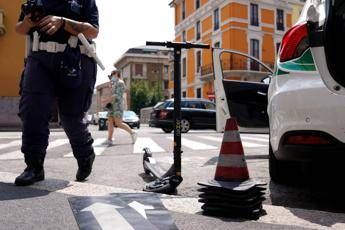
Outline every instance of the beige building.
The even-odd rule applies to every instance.
[[[143,47],[132,48],[122,55],[122,56],[114,65],[121,75],[126,84],[128,90],[130,89],[131,81],[138,79],[147,80],[152,86],[159,87],[159,90],[163,90],[163,93],[166,98],[170,97],[168,88],[169,86],[169,81],[171,74],[171,67],[172,53],[170,49],[158,47],[142,46]],[[127,93],[127,103],[130,108],[130,95],[129,90]]]

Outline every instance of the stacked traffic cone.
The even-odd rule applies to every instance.
[[[204,214],[208,215],[234,217],[243,217],[251,219],[258,219],[263,213],[262,202],[265,198],[266,183],[257,182],[249,178],[249,174],[239,133],[236,119],[230,117],[227,121],[224,135],[217,166],[214,179],[204,183],[197,183],[203,187],[198,190],[201,192],[199,202],[204,203],[202,207]]]

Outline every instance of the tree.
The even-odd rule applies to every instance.
[[[147,80],[132,80],[131,84],[131,88],[130,92],[131,96],[131,109],[134,111],[139,114],[140,113],[140,109],[143,108],[153,106],[158,102],[163,100],[164,98],[162,90],[158,82],[150,84]]]

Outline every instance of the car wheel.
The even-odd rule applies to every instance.
[[[275,156],[274,155],[271,145],[270,143],[269,146],[269,172],[271,180],[279,184],[284,184],[288,183],[291,179],[292,172],[294,171],[293,165],[289,162],[281,161],[277,160]]]
[[[140,129],[140,124],[138,124],[137,129]]]
[[[187,133],[190,129],[190,122],[186,119],[182,119],[181,122],[181,132],[183,133]]]
[[[166,133],[170,133],[174,130],[171,128],[162,128],[162,130]]]
[[[102,119],[100,120],[99,121],[99,129],[100,131],[108,129],[107,128],[106,120]]]

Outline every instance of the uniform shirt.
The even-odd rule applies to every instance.
[[[83,22],[87,22],[97,28],[99,27],[99,18],[98,9],[96,4],[96,0],[41,0],[45,10],[45,15],[52,15],[61,17],[65,17],[76,21]],[[51,36],[44,33],[40,33],[40,41],[55,41],[61,43],[66,43],[71,35],[66,31],[61,29]],[[18,21],[22,21],[25,15],[22,11]],[[35,29],[32,29],[29,33],[31,36]]]

